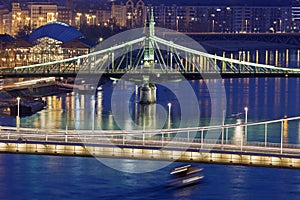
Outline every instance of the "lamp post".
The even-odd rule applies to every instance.
[[[211,14],[212,20],[212,30],[211,28],[212,31],[210,32],[214,32],[214,31],[215,27],[214,29],[215,23],[215,19],[214,21],[215,14]]]
[[[282,19],[279,19],[279,25],[280,23],[279,28],[280,34],[282,31]]]
[[[168,103],[168,129],[170,129],[171,115],[171,108],[172,104],[170,103]]]
[[[18,97],[16,98],[17,100],[17,117],[20,117],[20,99],[22,98]]]
[[[245,33],[251,32],[251,29],[250,24],[248,19],[245,19]],[[249,31],[248,32],[248,30],[249,30]]]
[[[94,135],[95,123],[95,99],[92,99],[92,132]]]
[[[246,123],[245,128],[245,142],[247,142],[247,130],[248,116],[248,107],[246,107],[244,108],[245,112],[245,125]]]
[[[170,129],[171,119],[171,108],[172,104],[170,102],[166,105],[168,105],[168,129]],[[170,140],[170,133],[168,133],[168,140]]]
[[[67,107],[65,111],[66,117],[66,125],[65,130],[66,128],[66,134],[68,130],[68,116]]]
[[[178,33],[179,29],[179,16],[177,16],[176,21],[176,30]]]
[[[225,116],[226,112],[227,111],[223,110],[223,115],[222,122],[222,126],[226,125],[225,124]],[[222,139],[221,137],[222,141],[222,146],[224,143],[224,126],[222,129]]]
[[[18,97],[16,98],[17,100],[17,109],[16,124],[18,130],[20,127],[20,99],[22,98]]]

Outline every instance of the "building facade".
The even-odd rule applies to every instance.
[[[142,27],[145,25],[146,17],[146,7],[143,1],[141,0],[127,0],[125,4],[122,3],[118,5],[114,3],[112,4],[111,17],[115,20],[116,20],[117,25],[128,28],[135,28]]]
[[[292,11],[290,7],[253,7],[237,6],[233,7],[223,6],[178,6],[174,5],[170,6],[160,5],[158,6],[154,6],[153,5],[156,23],[159,26],[183,32],[218,32],[229,33],[262,32],[289,32],[293,31],[291,18],[292,14]]]
[[[55,61],[71,57],[83,55],[89,53],[92,45],[84,36],[81,32],[74,27],[60,22],[53,22],[42,26],[36,29],[30,34],[26,40],[18,40],[7,34],[0,34],[0,67],[11,67],[29,65],[31,64]]]
[[[73,0],[67,0],[64,5],[58,5],[49,1],[51,3],[12,3],[11,8],[0,8],[0,33],[7,33],[13,35],[17,35],[19,31],[32,31],[40,26],[53,21],[59,21],[79,28],[83,25],[104,26],[110,26],[115,25],[131,29],[145,26],[147,10],[153,8],[157,26],[184,32],[211,32],[234,33],[256,32],[258,33],[295,32],[300,32],[300,0],[294,0],[290,6],[208,6],[191,6],[165,5],[145,5],[144,0],[125,0],[119,3],[113,2],[101,7],[78,10],[78,6],[74,8]]]
[[[292,6],[291,10],[292,14],[292,29],[297,32],[299,32],[300,28],[300,0],[294,0]]]
[[[28,8],[29,8],[30,17],[31,21],[31,28],[34,29],[35,29],[41,26],[50,22],[57,21],[58,15],[58,10],[57,5],[45,4],[30,4]]]
[[[96,23],[97,25],[108,26],[109,23],[111,19],[111,10],[103,9],[99,10],[96,10]]]

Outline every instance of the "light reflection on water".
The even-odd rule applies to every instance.
[[[236,126],[238,127],[234,128],[234,132],[232,140],[233,142],[233,144],[240,145],[243,140],[244,138],[244,128],[240,127],[242,126]],[[235,124],[241,124],[242,122],[242,120],[241,119],[237,119],[237,123]],[[243,139],[242,138],[243,136]]]
[[[299,78],[247,78],[245,79],[231,79],[223,80],[226,89],[227,107],[225,124],[235,124],[239,118],[244,121],[244,108],[246,105],[249,109],[248,116],[248,121],[252,122],[276,119],[287,117],[300,116],[299,92]],[[72,93],[55,96],[47,97],[45,99],[48,105],[46,109],[32,116],[21,119],[21,127],[32,127],[44,129],[92,129],[92,99],[96,98],[95,107],[95,129],[119,129],[111,112],[110,101],[110,97],[113,87],[108,83],[103,86],[103,90],[98,92],[96,97],[90,94],[84,94]],[[124,119],[123,124],[126,129],[131,129],[131,125],[132,121],[139,125],[142,129],[177,127],[180,122],[180,106],[171,93],[162,89],[158,89],[158,105],[142,106],[137,102],[137,94],[133,94],[132,100],[129,105],[132,119]],[[198,98],[200,113],[200,126],[209,124],[209,119],[211,115],[211,104],[210,95],[207,89],[205,82],[200,80],[190,82]],[[284,122],[283,137],[285,143],[299,143],[300,139],[299,132],[299,122]],[[248,127],[248,133],[247,140],[265,142],[265,128],[263,125],[255,127]],[[267,142],[278,142],[280,139],[280,123],[268,126],[267,135]],[[228,137],[237,142],[240,137],[236,137],[233,130],[228,130]],[[167,103],[172,102],[170,119],[169,120]],[[180,89],[180,83],[173,83],[177,84],[176,88]],[[14,121],[7,123],[15,126]],[[6,121],[2,121],[4,126]]]
[[[221,56],[229,58],[256,63],[264,64],[269,65],[285,67],[295,68],[300,66],[300,50],[296,49],[284,49],[262,50],[257,50],[243,51],[227,52],[217,53]]]

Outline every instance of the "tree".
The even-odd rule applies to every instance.
[[[113,24],[113,27],[115,28],[111,28],[112,26],[112,24],[106,25],[108,26],[103,25],[97,26],[99,25],[82,25],[80,28],[80,30],[87,39],[93,43],[98,43],[100,38],[106,39],[107,38],[120,32],[125,31],[125,29],[120,27],[115,24]]]
[[[29,25],[25,25],[21,28],[20,28],[16,36],[17,39],[18,37],[18,39],[27,37],[31,32],[31,27]]]

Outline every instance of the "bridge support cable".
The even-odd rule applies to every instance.
[[[170,52],[169,55],[168,59],[169,57],[169,61],[168,65],[170,66],[170,70],[173,71],[173,52]],[[168,48],[169,48],[169,47],[168,46]]]
[[[127,53],[124,53],[119,62],[115,70],[116,71],[120,70],[120,66],[121,67],[123,62],[127,55]],[[126,67],[125,68],[126,70]]]
[[[212,59],[216,59],[222,61],[222,60],[225,61],[229,62],[233,64],[240,65],[246,65],[255,67],[260,68],[271,70],[272,69],[278,71],[278,70],[282,70],[286,72],[300,72],[300,69],[296,68],[292,68],[276,67],[271,65],[259,64],[249,62],[245,61],[241,61],[230,58],[224,58],[220,56],[217,56],[202,52],[179,45],[172,42],[167,41],[163,39],[154,36],[151,38],[159,43],[160,43],[171,46],[178,49],[196,54],[197,55],[201,55],[207,58]]]
[[[112,51],[110,52],[111,64],[111,70],[114,71],[115,69],[115,62],[114,64],[115,60],[114,51]]]
[[[129,60],[129,67],[130,65],[129,70],[133,65],[133,58],[132,60],[133,56],[133,49],[131,44],[130,46],[130,53],[129,57],[130,55]]]
[[[54,65],[59,64],[59,65],[61,64],[75,61],[75,62],[82,59],[87,59],[93,56],[104,54],[108,52],[112,52],[118,49],[123,48],[126,46],[136,44],[144,41],[146,37],[142,37],[122,44],[121,44],[101,50],[93,52],[88,54],[66,59],[56,61],[46,62],[47,63],[34,64],[26,66],[21,66],[15,67],[8,70],[12,70],[16,72],[20,70],[37,69],[40,71],[39,67],[50,66],[52,69]],[[1,71],[2,73],[6,70],[2,69]]]
[[[127,68],[127,62],[125,63],[125,67],[124,65],[124,61],[125,59],[128,55],[129,49],[130,51],[130,46],[128,46],[122,49],[119,49],[113,52],[110,53],[112,54],[111,61],[111,69],[113,72],[120,71],[121,71]],[[121,56],[120,58],[119,56],[120,54]],[[116,54],[117,56],[115,56]]]
[[[125,68],[124,66],[125,71],[127,71],[131,69],[132,63],[132,52],[133,48],[132,50],[132,45],[129,45],[127,48],[126,52],[124,53],[125,59]]]
[[[135,59],[133,63],[132,69],[135,70],[137,70],[138,69],[143,58],[143,55],[145,51],[142,47],[139,51],[139,52]]]
[[[102,65],[106,62],[106,58],[105,60],[103,55],[100,59],[100,56],[98,55],[95,62],[94,70],[98,70],[102,68]],[[82,70],[84,70],[83,66],[81,69]],[[85,63],[86,65],[89,63]]]
[[[96,59],[100,61],[97,63],[96,64],[95,71],[101,71],[104,65],[107,63],[108,59],[108,55],[104,55],[101,59]],[[102,59],[102,63],[101,61]]]
[[[230,62],[222,61],[226,63],[226,66],[229,66],[227,67],[229,68],[226,67],[225,70],[224,72],[223,70],[223,74],[225,72],[238,72],[238,69]]]
[[[188,66],[189,65],[188,60],[188,52],[187,51],[183,52],[185,53],[185,59],[184,57],[185,65],[184,66],[185,72],[188,72],[189,71]]]
[[[158,54],[157,55],[157,59],[161,61],[159,62],[162,63],[161,70],[167,72],[168,72],[168,66],[167,66],[162,54],[158,44],[156,42],[152,41],[151,41],[153,46],[156,46],[155,50],[154,48],[154,53]]]
[[[173,48],[172,47],[168,47],[170,51],[169,54],[169,63],[171,70],[175,70],[179,69],[180,64],[179,63],[179,62],[176,57],[176,54]]]
[[[175,57],[174,57],[176,60],[176,62],[178,66],[178,71],[181,72],[185,72],[185,68],[183,64],[183,61],[180,57],[180,55],[178,51],[176,51],[178,50],[174,48]]]
[[[199,68],[200,64],[196,58],[195,56],[191,57],[193,58],[191,61],[192,67],[193,65],[192,72],[195,72],[195,70],[195,68],[197,73],[198,71],[200,74],[200,66]]]

